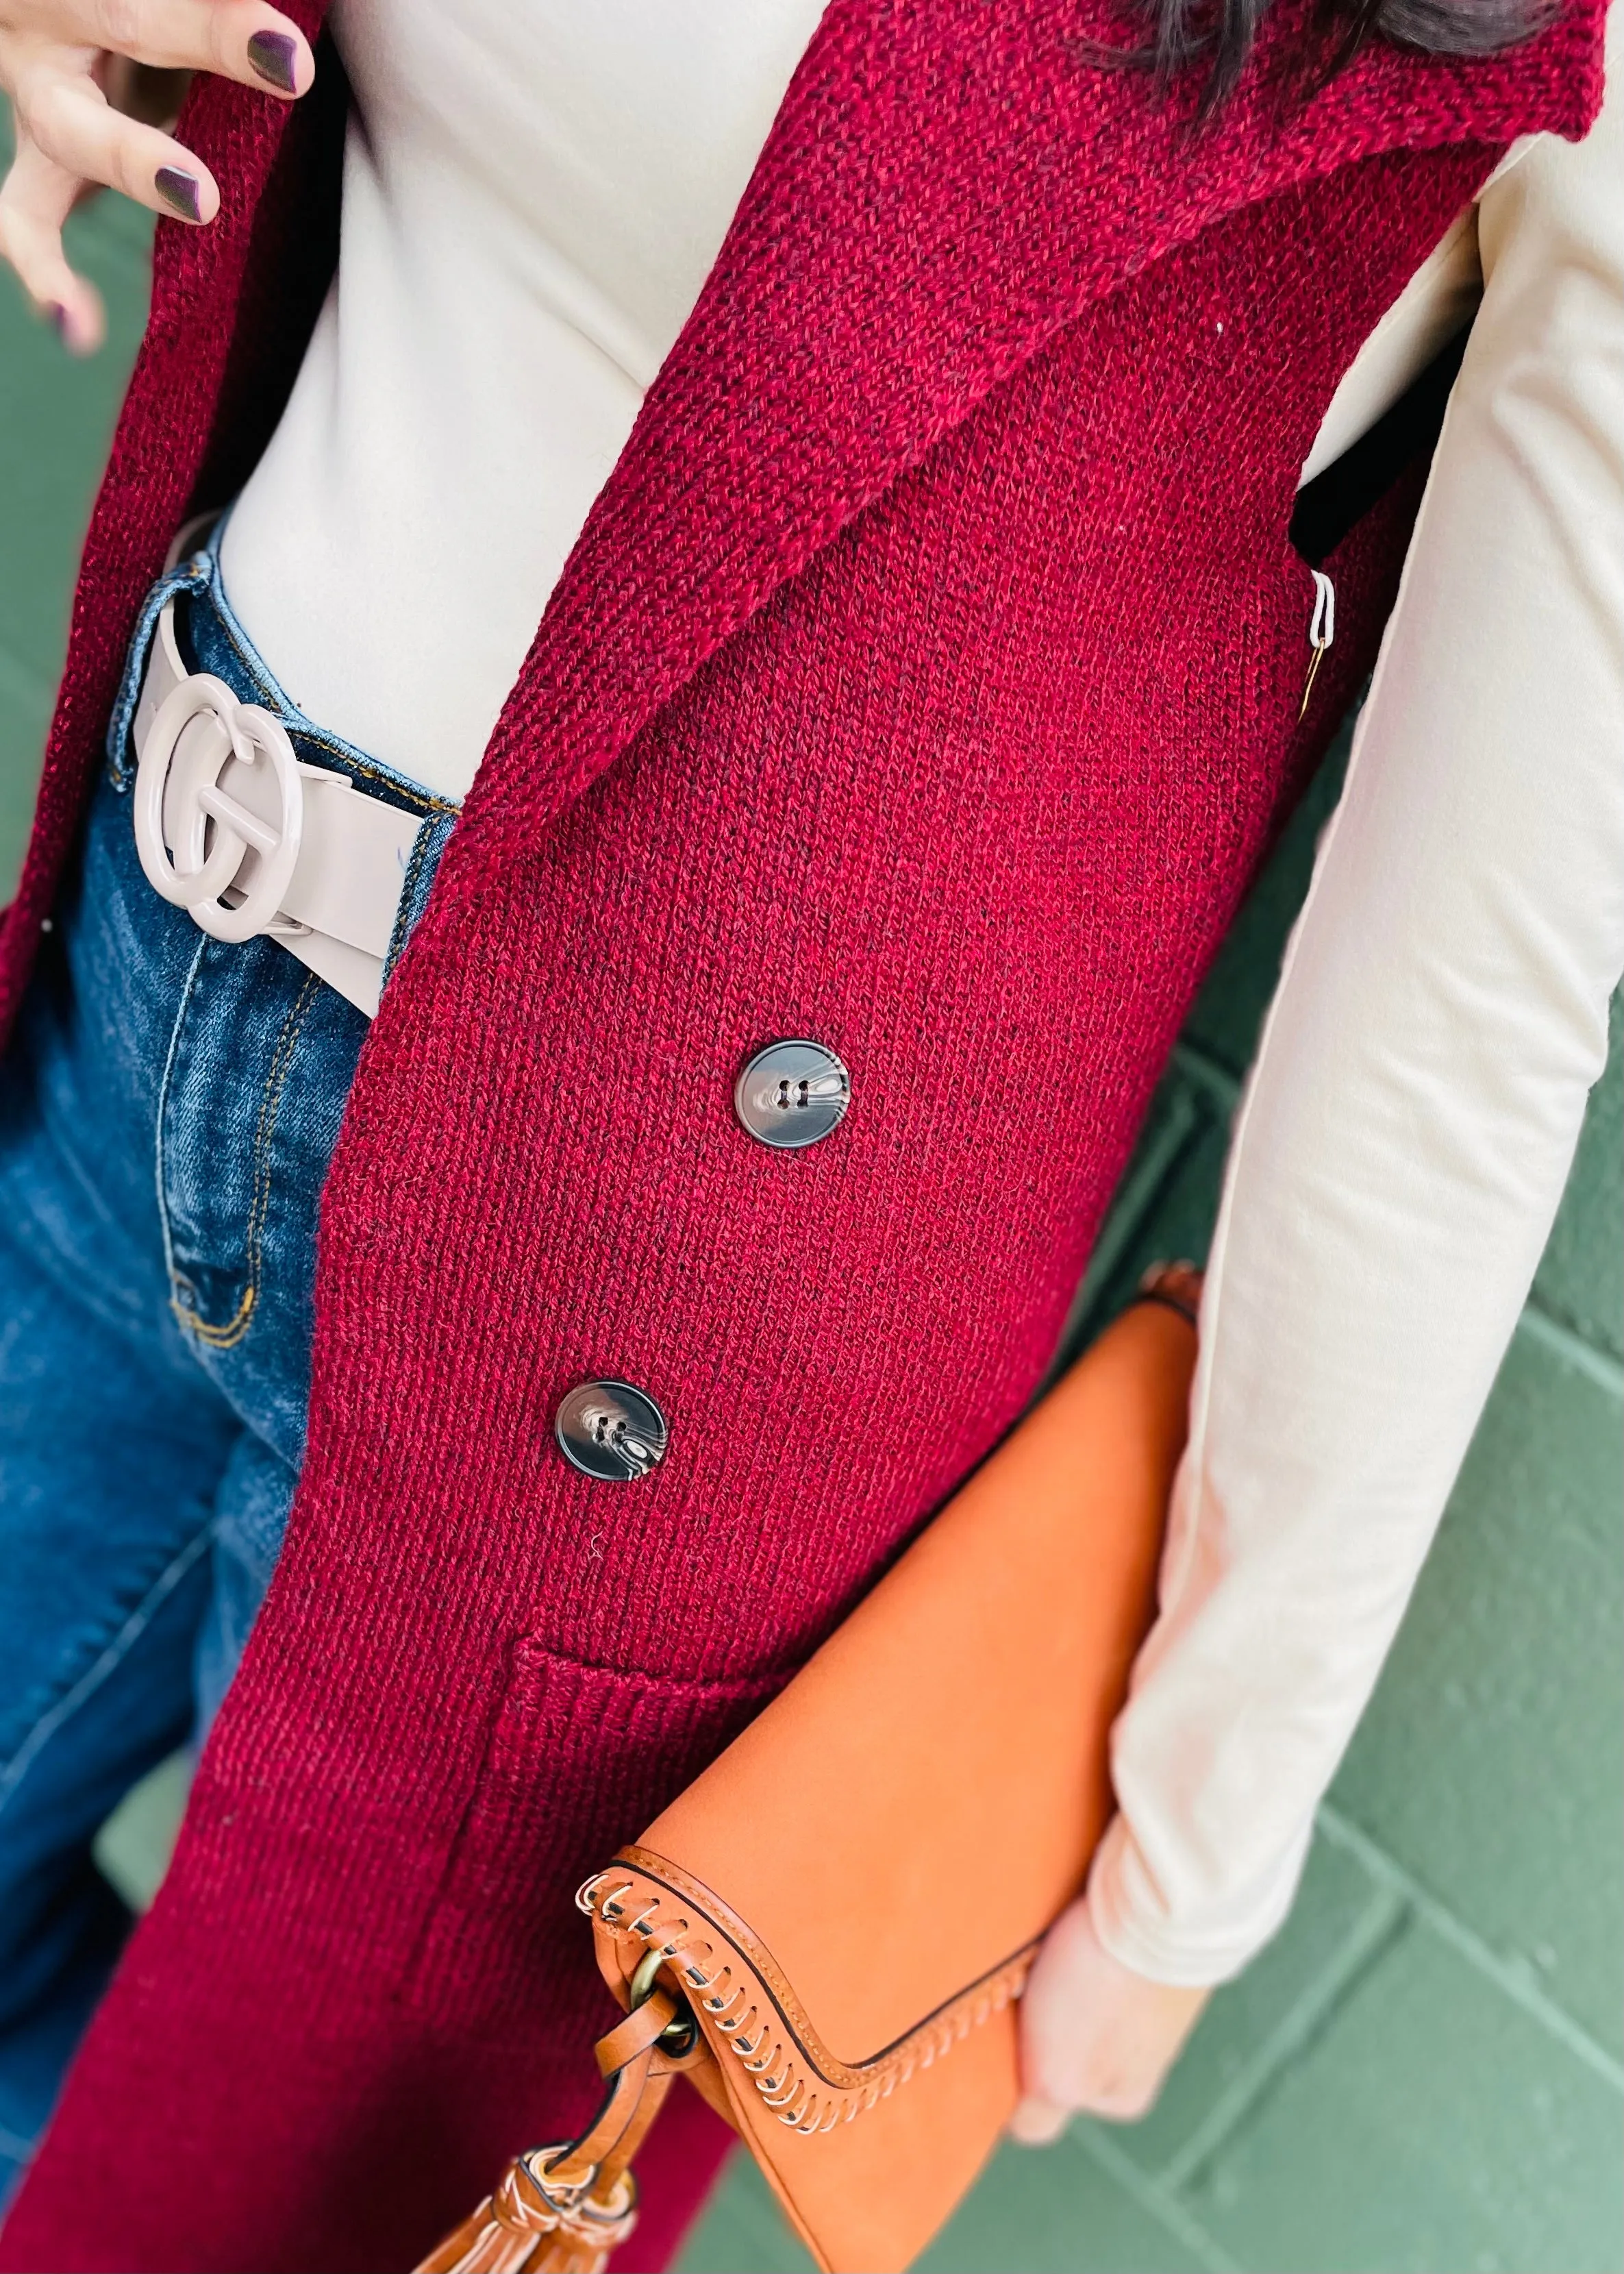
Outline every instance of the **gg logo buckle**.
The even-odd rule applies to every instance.
[[[285,728],[267,710],[241,704],[224,683],[207,674],[193,674],[173,689],[154,716],[140,754],[135,790],[134,828],[140,866],[154,890],[168,902],[186,908],[202,930],[224,942],[241,942],[269,929],[293,876],[303,837],[304,794],[298,763]],[[221,777],[234,760],[245,768],[267,768],[276,793],[280,818],[273,825],[222,787]],[[212,719],[216,731],[192,734],[177,764],[177,752],[193,721]],[[250,852],[259,857],[249,882],[239,887],[236,881]],[[222,895],[235,889],[241,897],[228,906]]]

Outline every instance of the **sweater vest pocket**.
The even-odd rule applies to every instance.
[[[577,1887],[645,1826],[760,1711],[788,1678],[788,1672],[748,1680],[703,1681],[613,1670],[562,1657],[532,1638],[513,1644],[507,1689],[489,1733],[481,1766],[400,1994],[432,2028],[523,2029],[555,2017],[557,2003],[576,2003],[583,1965],[591,1969],[589,1930],[573,1902]]]

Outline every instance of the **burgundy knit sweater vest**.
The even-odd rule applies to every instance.
[[[126,1957],[0,2246],[5,2268],[320,2274],[407,2265],[516,2149],[567,2133],[595,2098],[589,2045],[608,2013],[570,1894],[753,1713],[1017,1414],[1040,1377],[1167,1050],[1274,825],[1371,663],[1417,497],[1412,478],[1364,518],[1334,556],[1340,636],[1299,728],[1312,585],[1286,536],[1297,467],[1357,345],[1516,133],[1583,129],[1600,94],[1598,5],[1495,62],[1447,64],[1378,47],[1317,93],[1278,65],[1294,0],[1216,124],[1090,61],[1084,33],[1119,35],[1099,0],[835,0],[795,79],[714,272],[566,569],[365,1050],[323,1205],[310,1453],[273,1592],[204,1760],[174,1869]],[[4,982],[14,1005],[92,772],[132,615],[189,503],[228,497],[271,430],[323,287],[333,242],[335,107],[284,110],[214,79],[197,89],[184,131],[225,187],[223,218],[205,233],[160,224],[152,318],[88,542],[29,867],[4,937]],[[833,1046],[852,1073],[846,1122],[804,1154],[752,1143],[731,1111],[735,1073],[763,1042],[807,1035]],[[668,1457],[635,1484],[596,1484],[565,1465],[549,1427],[560,1393],[595,1374],[644,1385],[671,1420]],[[719,2131],[691,2098],[666,2112],[645,2161],[646,2218],[630,2262],[659,2264],[714,2165]]]

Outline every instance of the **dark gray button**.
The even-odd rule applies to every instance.
[[[580,1382],[565,1396],[555,1414],[554,1434],[564,1455],[578,1470],[600,1480],[628,1481],[647,1474],[663,1459],[668,1446],[668,1427],[657,1404],[643,1391],[622,1381],[605,1379]]]
[[[832,1132],[845,1117],[850,1100],[850,1079],[846,1066],[835,1053],[818,1043],[801,1039],[786,1039],[771,1043],[753,1057],[738,1077],[734,1093],[735,1110],[741,1125],[751,1136],[774,1148],[794,1148],[811,1145]]]

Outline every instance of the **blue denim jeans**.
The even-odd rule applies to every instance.
[[[0,1070],[0,2195],[29,2152],[130,1923],[90,1858],[93,1836],[130,1785],[209,1720],[233,1674],[275,1562],[304,1448],[318,1202],[367,1020],[271,938],[217,943],[147,884],[133,842],[128,731],[159,607],[173,596],[183,656],[282,718],[301,760],[350,774],[366,791],[428,817],[393,953],[422,907],[455,809],[306,721],[282,697],[230,613],[210,545],[157,587],[139,624],[79,859],[47,936],[17,1036]]]

